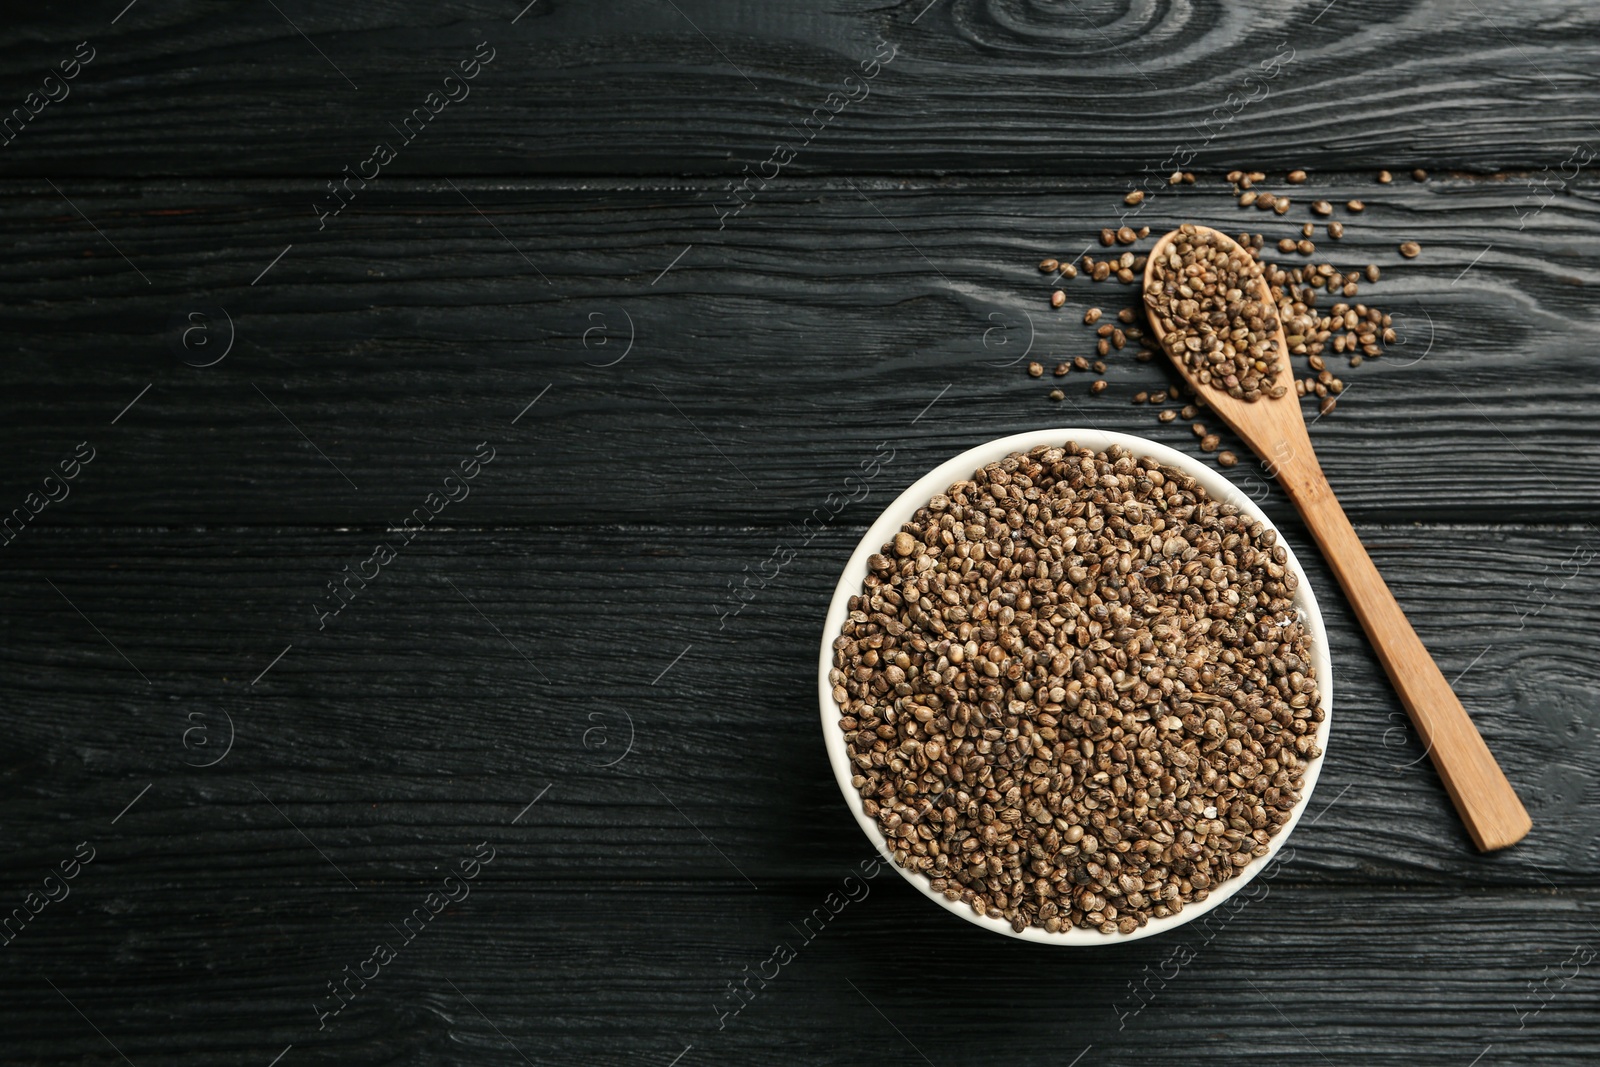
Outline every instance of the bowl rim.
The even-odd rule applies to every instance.
[[[1219,471],[1164,444],[1131,434],[1087,428],[1029,430],[984,442],[946,460],[916,480],[886,506],[861,539],[844,566],[829,605],[823,627],[818,678],[820,710],[825,744],[836,782],[857,823],[882,858],[924,896],[968,922],[1006,936],[1048,945],[1095,946],[1119,944],[1161,934],[1198,919],[1233,897],[1274,860],[1304,815],[1326,759],[1333,709],[1333,679],[1324,619],[1304,570],[1293,549],[1267,514]],[[915,512],[937,494],[990,463],[1043,445],[1064,447],[1068,442],[1100,452],[1117,445],[1193,476],[1212,498],[1232,504],[1276,533],[1288,556],[1287,564],[1299,578],[1294,602],[1308,631],[1324,716],[1316,736],[1323,754],[1307,769],[1302,795],[1263,856],[1255,857],[1241,872],[1214,889],[1203,903],[1186,905],[1181,913],[1152,920],[1128,935],[1077,928],[1053,933],[1031,925],[1018,933],[1003,919],[979,915],[961,901],[952,902],[931,888],[928,878],[896,864],[876,821],[866,814],[860,794],[851,783],[852,771],[829,678],[834,643],[848,614],[848,600],[862,589],[869,556],[880,550]]]

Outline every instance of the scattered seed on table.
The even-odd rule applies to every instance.
[[[1027,371],[1030,377],[1036,378],[1042,376],[1043,372],[1043,366],[1036,362],[1031,362],[1028,366]]]
[[[1125,324],[1130,324],[1134,322],[1136,317],[1135,309],[1131,308],[1122,308],[1117,314],[1118,320]]]
[[[1238,201],[1239,205],[1247,207],[1253,205],[1257,199],[1257,194],[1253,191],[1246,191],[1240,195]]]
[[[1138,238],[1143,239],[1148,237],[1151,231],[1149,226],[1141,226],[1137,233]]]
[[[1097,360],[1091,365],[1091,369],[1097,374],[1103,374],[1106,370],[1106,363]]]
[[[1271,210],[1276,202],[1276,196],[1269,192],[1261,192],[1255,202],[1255,206],[1261,210]]]
[[[1327,230],[1329,237],[1335,239],[1341,239],[1344,234],[1344,224],[1336,220],[1328,223]]]
[[[1175,411],[1171,409],[1165,409],[1160,411],[1157,417],[1160,422],[1165,423],[1172,422],[1177,416]]]
[[[1111,268],[1109,264],[1105,262],[1099,262],[1094,265],[1091,276],[1094,281],[1101,281],[1106,279],[1111,273]]]
[[[1223,467],[1232,467],[1236,465],[1238,461],[1238,457],[1231,451],[1224,450],[1218,453],[1216,458],[1219,465]]]
[[[1429,176],[1425,169],[1419,168],[1412,171],[1412,177],[1415,182],[1425,182]]]
[[[1365,276],[1369,282],[1376,282],[1380,280],[1381,274],[1379,267],[1374,264],[1368,264],[1365,269]]]
[[[1331,203],[1325,200],[1317,200],[1312,203],[1311,208],[1312,212],[1320,216],[1326,216],[1331,215],[1333,208]]]
[[[1059,262],[1055,259],[1048,258],[1041,261],[1039,265],[1039,270],[1046,273],[1055,272],[1059,267]]]
[[[1108,355],[1110,350],[1109,340],[1103,338],[1097,342],[1096,349],[1098,355],[1104,357]]]
[[[1303,239],[1298,242],[1297,247],[1298,252],[1302,255],[1310,256],[1315,253],[1315,246],[1313,242],[1308,239]]]
[[[1196,422],[1191,425],[1191,430],[1196,438],[1203,438],[1209,432],[1204,424]]]
[[[1303,184],[1307,179],[1307,173],[1303,170],[1292,170],[1287,176],[1288,183],[1293,184]]]
[[[1284,238],[1279,240],[1278,245],[1278,250],[1284,254],[1292,253],[1297,249],[1297,242],[1292,238]]]
[[[1392,174],[1387,170],[1381,170],[1378,172],[1377,181],[1381,184],[1390,184],[1392,181]]]
[[[1060,268],[1061,276],[1069,279],[1077,277],[1078,273],[1077,267],[1070,263],[1064,263]]]
[[[1109,228],[1101,229],[1099,239],[1101,245],[1109,247],[1115,244],[1116,240],[1115,230]]]
[[[1280,216],[1288,213],[1291,206],[1291,201],[1286,197],[1279,197],[1274,202],[1273,207],[1274,213]]]
[[[1200,440],[1200,447],[1202,451],[1209,452],[1216,451],[1220,445],[1220,437],[1215,434],[1208,434]]]
[[[1307,222],[1302,225],[1301,234],[1303,237],[1310,238],[1315,233],[1315,227],[1313,223]]]
[[[1319,402],[1319,414],[1324,416],[1332,412],[1337,407],[1337,401],[1334,397],[1326,396]]]
[[[1421,253],[1421,247],[1417,242],[1411,241],[1400,243],[1399,248],[1400,254],[1406,258],[1415,258]]]
[[[1191,404],[1187,404],[1181,409],[1180,416],[1186,420],[1191,420],[1197,417],[1200,409],[1197,405]]]
[[[1054,376],[1059,377],[1067,375],[1070,370],[1070,364],[1063,362],[1056,365],[1053,372]]]
[[[1132,206],[1140,204],[1145,198],[1145,193],[1141,190],[1136,190],[1128,193],[1122,201],[1127,205]]]
[[[1184,172],[1183,177],[1184,183],[1192,185],[1196,182],[1196,176],[1191,172]]]
[[[1168,393],[1164,390],[1152,392],[1149,399],[1151,403],[1159,405],[1166,402],[1168,398]]]
[[[1080,371],[1087,371],[1089,368],[1089,361],[1084,357],[1080,356],[1073,359],[1073,368]]]
[[[1049,397],[1052,401],[1060,401],[1064,400],[1065,396],[1064,392],[1060,388],[1050,390]]]
[[[1364,211],[1365,207],[1364,202],[1360,200],[1349,200],[1346,205],[1347,209],[1352,213],[1360,213]]]
[[[1066,295],[1063,290],[1058,289],[1052,292],[1050,300],[1052,307],[1059,308],[1063,306],[1066,299]]]
[[[1177,185],[1181,183],[1183,179],[1183,173],[1180,171],[1175,171],[1170,174],[1168,181],[1170,185]]]
[[[1108,384],[1105,380],[1101,379],[1091,383],[1090,390],[1090,394],[1098,394],[1106,389]]]
[[[1132,399],[1133,404],[1138,405],[1146,403],[1149,398],[1149,394],[1146,390],[1135,393]]]
[[[1134,230],[1124,225],[1117,230],[1115,236],[1117,241],[1124,245],[1132,244],[1137,240],[1137,236]]]
[[[1083,322],[1088,325],[1092,325],[1099,321],[1102,315],[1101,309],[1097,307],[1091,307],[1085,311],[1083,318]]]

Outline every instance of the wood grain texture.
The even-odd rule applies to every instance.
[[[62,98],[0,139],[0,530],[0,621],[0,920],[84,841],[98,851],[57,900],[0,941],[0,1064],[861,1064],[1581,1064],[1597,1060],[1600,631],[1593,622],[1600,452],[1594,374],[1600,188],[1592,174],[1600,14],[1567,0],[1496,9],[1448,4],[937,1],[890,4],[380,0],[356,6],[115,1],[29,10],[0,41],[0,126],[84,40],[96,51]],[[1043,425],[1097,424],[1192,448],[1192,436],[1126,401],[1163,381],[1161,367],[1114,359],[1100,398],[1075,374],[1060,405],[1022,367],[1090,351],[1081,310],[1119,307],[1132,291],[1075,283],[1055,315],[1038,259],[1077,253],[1123,210],[1122,194],[1192,157],[1203,182],[1236,165],[1313,171],[1285,220],[1238,210],[1216,185],[1155,192],[1132,224],[1194,219],[1285,236],[1313,196],[1370,205],[1323,254],[1385,271],[1367,297],[1404,318],[1403,347],[1355,372],[1338,412],[1311,427],[1319,455],[1373,557],[1530,807],[1537,828],[1513,850],[1475,855],[1401,708],[1284,494],[1248,465],[1228,474],[1279,521],[1323,598],[1335,671],[1334,744],[1292,858],[1235,920],[1099,953],[1061,955],[950,921],[887,871],[809,943],[797,929],[868,855],[827,771],[814,702],[817,631],[839,567],[878,508],[924,470],[979,441]],[[466,900],[444,911],[324,1030],[327,983],[357,968],[477,841],[497,848]],[[326,592],[460,471],[483,441],[496,457],[334,615]],[[409,138],[396,129],[482,41],[496,51],[471,88]],[[800,950],[756,1000],[722,1027],[715,1006],[785,938]],[[379,177],[330,190],[383,140],[400,146]],[[52,476],[82,443],[94,452],[62,500]]]
[[[255,1067],[293,1045],[283,1063],[377,1065],[594,1063],[775,1064],[926,1063],[949,1067],[1007,1062],[1058,1067],[1091,1048],[1081,1061],[1116,1065],[1303,1062],[1458,1067],[1478,1056],[1507,1064],[1587,1063],[1600,1053],[1594,1022],[1600,1003],[1590,964],[1571,970],[1600,949],[1590,921],[1600,903],[1593,889],[1559,894],[1331,891],[1279,879],[1225,920],[1117,948],[1069,953],[993,936],[947,919],[890,872],[848,886],[855,897],[827,922],[800,927],[834,892],[842,895],[865,852],[784,887],[715,891],[700,885],[529,887],[488,879],[503,857],[536,861],[537,849],[506,844],[466,900],[443,911],[320,1032],[317,1000],[331,1002],[325,983],[361,963],[438,881],[422,868],[404,886],[356,891],[324,876],[295,888],[217,885],[215,869],[186,850],[167,857],[182,875],[154,874],[155,856],[119,856],[108,842],[102,871],[86,867],[80,886],[13,961],[1,1012],[11,1062],[45,1065],[124,1062],[44,981],[47,976],[134,1064]],[[733,1016],[729,985],[760,972],[782,942],[795,956]],[[189,901],[171,891],[180,876]]]
[[[1023,367],[1094,351],[1081,309],[1132,302],[1132,288],[1077,279],[1059,313],[1036,266],[1042,254],[1076,255],[1122,207],[1114,186],[1079,184],[1036,192],[1019,183],[902,186],[856,180],[775,187],[719,232],[710,183],[608,190],[476,183],[377,187],[318,233],[310,183],[67,185],[62,190],[149,279],[147,283],[50,187],[14,184],[0,231],[0,282],[10,297],[0,321],[17,350],[8,365],[8,418],[0,428],[6,508],[83,439],[103,451],[71,498],[39,521],[91,525],[130,523],[362,524],[396,522],[478,441],[490,439],[515,467],[545,471],[536,487],[485,476],[468,504],[472,524],[610,521],[778,523],[804,515],[887,440],[897,455],[885,476],[896,485],[979,441],[1044,425],[1095,425],[1194,448],[1183,422],[1163,426],[1127,398],[1170,381],[1162,367],[1113,358],[1107,394],[1089,399],[1087,374],[1067,378],[1068,402],[1053,405]],[[1346,374],[1350,387],[1337,412],[1311,428],[1324,468],[1355,521],[1595,521],[1600,496],[1556,487],[1600,480],[1599,384],[1586,368],[1600,325],[1589,291],[1600,246],[1598,188],[1587,184],[1515,227],[1527,190],[1505,183],[1453,181],[1382,188],[1360,177],[1316,179],[1296,199],[1366,197],[1370,206],[1328,250],[1341,265],[1381,264],[1386,276],[1362,294],[1399,315],[1407,345]],[[1281,219],[1236,207],[1221,183],[1153,199],[1139,219],[1157,232],[1186,215],[1275,234],[1299,230],[1300,209]],[[223,362],[200,370],[213,350],[181,348],[189,310],[212,308],[214,345],[229,314],[237,341]],[[1403,262],[1394,248],[1401,237],[1422,242],[1423,258]]]
[[[0,55],[6,109],[18,105],[85,38],[98,50],[60,103],[47,105],[0,154],[0,169],[10,175],[317,175],[322,182],[355,165],[485,40],[498,53],[461,103],[448,105],[392,164],[401,174],[738,174],[768,158],[777,142],[802,147],[792,166],[811,174],[1029,173],[1044,176],[1162,168],[1187,157],[1206,167],[1273,159],[1314,168],[1558,169],[1580,143],[1594,144],[1599,15],[1574,0],[1543,0],[1510,10],[1438,0],[1397,4],[1360,0],[1235,4],[1088,1],[1049,5],[1009,0],[748,4],[725,2],[582,4],[559,0],[479,0],[445,9],[416,0],[334,9],[295,0],[274,5],[140,4],[111,23],[122,3],[37,13],[10,35]],[[844,82],[886,40],[895,56],[865,88]],[[862,97],[844,107],[829,98],[839,92]]]
[[[550,886],[637,880],[780,886],[822,866],[847,864],[863,844],[826,768],[814,692],[818,628],[840,567],[884,497],[873,495],[806,544],[790,530],[663,527],[440,532],[418,538],[322,631],[314,608],[326,580],[368,555],[383,531],[316,533],[244,527],[199,531],[60,531],[12,546],[0,613],[18,622],[0,655],[7,713],[5,850],[24,872],[101,827],[147,783],[153,788],[120,826],[152,854],[203,852],[230,884],[296,884],[335,873],[256,792],[259,788],[357,884],[401,880],[484,826],[503,826],[548,785],[551,792],[509,839],[522,845],[495,874]],[[1574,528],[1362,527],[1363,538],[1532,810],[1537,829],[1520,847],[1489,857],[1475,856],[1407,719],[1303,529],[1286,526],[1326,615],[1334,673],[1333,742],[1308,822],[1295,838],[1297,881],[1435,888],[1593,886],[1600,880],[1600,846],[1576,828],[1597,825],[1596,752],[1589,696],[1600,683],[1600,636],[1591,620],[1596,570],[1575,564],[1594,535]],[[734,615],[727,584],[770,573],[783,545],[799,552]],[[226,712],[238,735],[230,756],[208,770],[226,736]]]

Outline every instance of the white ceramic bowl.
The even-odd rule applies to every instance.
[[[946,461],[912,484],[884,510],[853,552],[836,587],[824,626],[818,680],[823,735],[833,771],[846,802],[865,835],[882,856],[890,857],[888,844],[874,820],[866,814],[859,791],[851,784],[852,773],[844,733],[837,724],[842,712],[833,699],[829,676],[833,655],[832,644],[847,617],[849,598],[861,592],[868,571],[867,558],[879,549],[934,496],[989,463],[1042,445],[1061,446],[1070,441],[1099,452],[1118,445],[1139,456],[1148,456],[1193,476],[1213,498],[1234,503],[1252,518],[1275,530],[1271,520],[1218,471],[1165,445],[1128,434],[1070,428],[1021,433],[982,444]],[[1215,887],[1204,902],[1186,905],[1179,914],[1152,920],[1128,935],[1076,928],[1052,934],[1033,925],[1017,933],[1006,920],[978,916],[966,903],[952,902],[930,888],[928,878],[886,861],[919,891],[947,911],[995,933],[1046,944],[1080,946],[1117,944],[1162,933],[1198,918],[1227,901],[1272,861],[1304,814],[1324,760],[1318,758],[1305,773],[1302,797],[1262,857],[1257,857],[1237,875]],[[1303,569],[1280,533],[1279,540],[1288,554],[1288,566],[1299,578],[1295,603],[1306,623],[1324,716],[1317,734],[1317,745],[1326,752],[1332,712],[1332,676],[1324,622]]]

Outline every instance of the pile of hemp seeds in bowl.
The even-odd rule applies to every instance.
[[[1009,455],[935,495],[869,561],[866,578],[833,645],[830,679],[857,791],[899,866],[928,878],[931,889],[1013,927],[1127,933],[1200,901],[1264,854],[1302,796],[1306,772],[1321,755],[1316,736],[1324,717],[1305,626],[1293,602],[1299,580],[1273,530],[1208,494],[1192,475],[1118,447],[1099,452],[1069,443]]]

